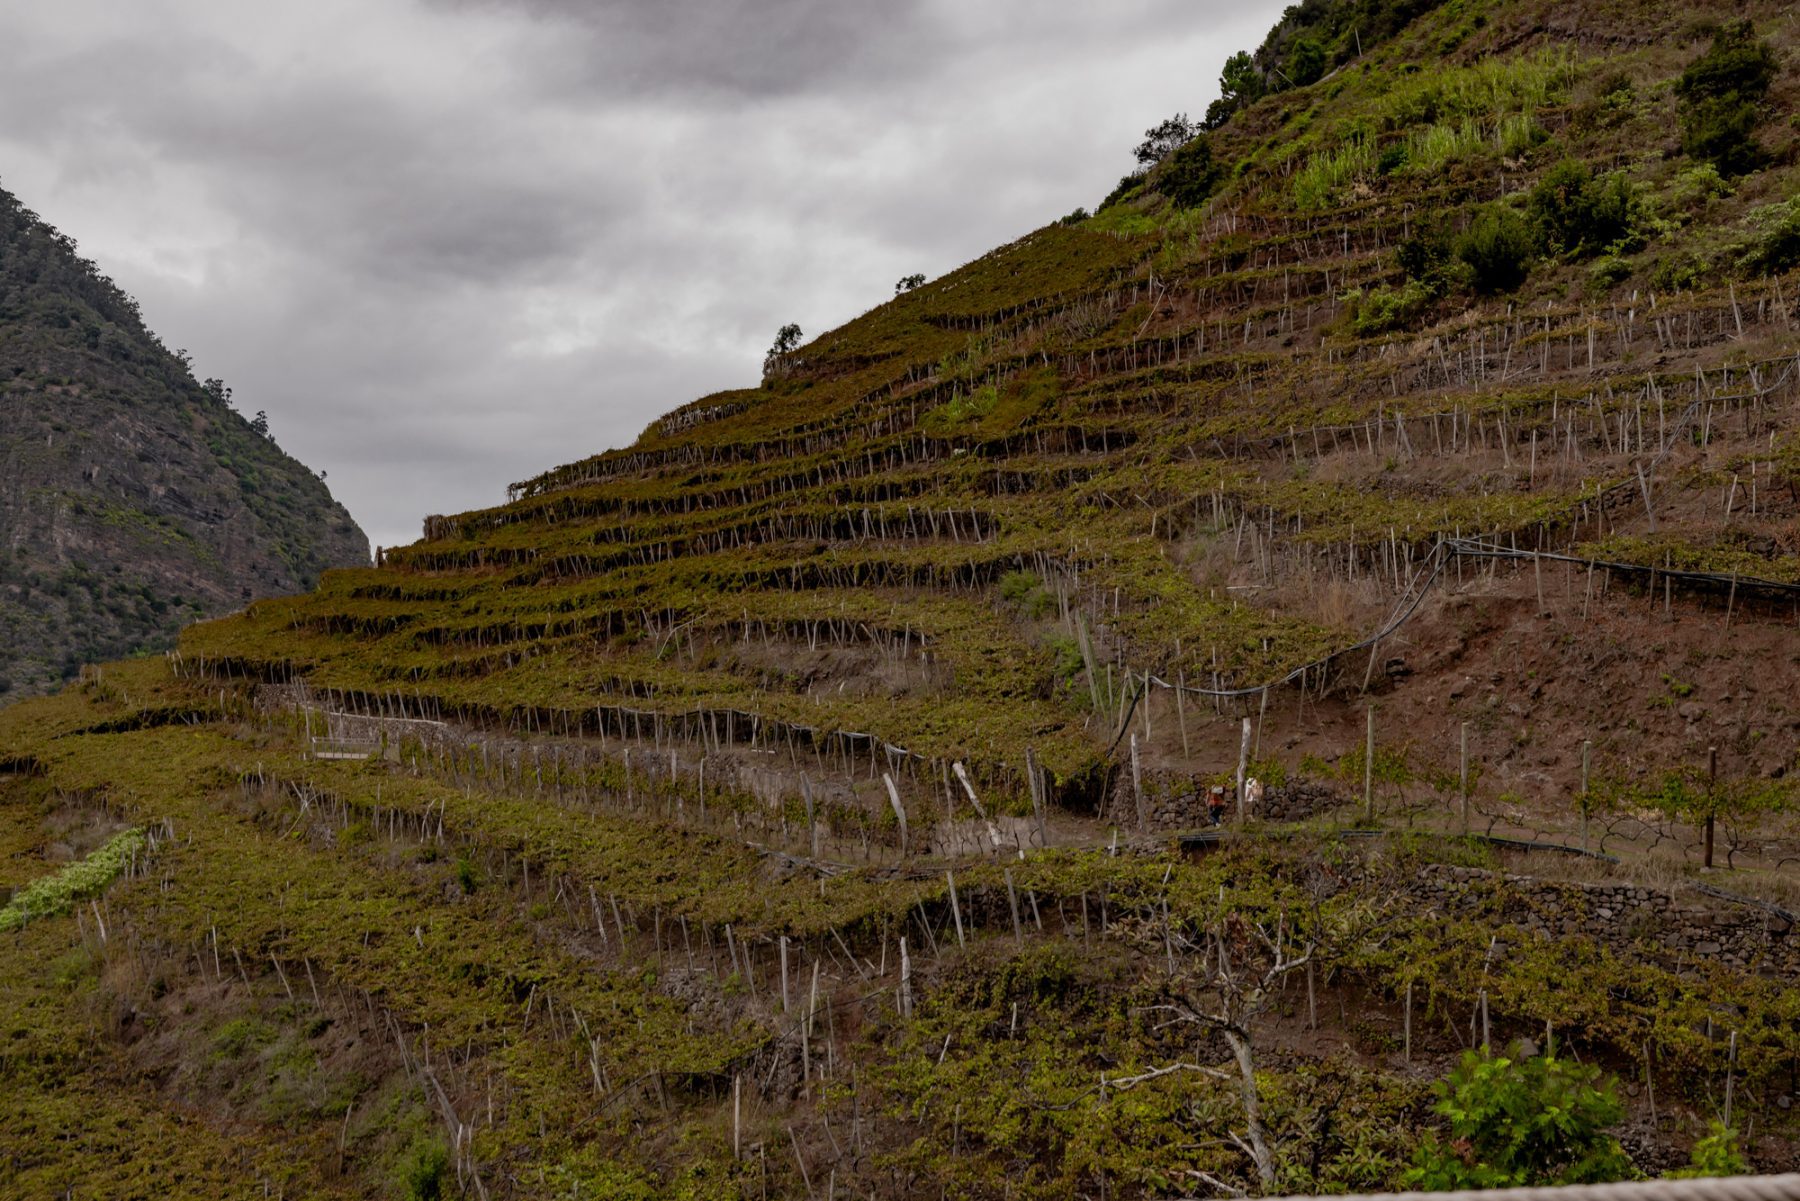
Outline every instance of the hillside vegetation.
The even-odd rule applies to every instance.
[[[0,879],[20,889],[4,929],[0,1160],[33,1194],[557,1197],[1175,1197],[1656,1174],[1689,1164],[1791,1168],[1800,1041],[1794,788],[1800,698],[1800,215],[1796,215],[1796,31],[1785,7],[1372,2],[1297,5],[1262,47],[1227,64],[1224,99],[1106,199],[771,358],[761,386],[702,398],[657,420],[634,443],[522,480],[496,509],[426,519],[421,542],[185,634],[171,655],[87,669],[75,686],[0,714]],[[1485,1161],[1482,1106],[1557,1088],[1592,1126],[1535,1166]],[[1204,790],[1248,773],[1267,791],[1205,830]]]
[[[77,245],[0,189],[0,538],[0,700],[29,695],[73,679],[82,664],[172,646],[176,632],[196,619],[231,612],[252,599],[310,589],[324,569],[367,563],[368,542],[322,481],[268,438],[265,419],[248,420],[229,407],[230,392],[221,381],[196,382],[183,352],[171,352],[143,325],[137,305],[77,252]]]

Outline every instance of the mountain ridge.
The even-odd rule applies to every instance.
[[[317,476],[280,450],[266,432],[266,419],[247,420],[230,407],[230,392],[221,381],[196,382],[185,355],[169,351],[143,324],[137,304],[79,254],[75,241],[51,228],[9,193],[0,194],[0,403],[6,415],[0,441],[0,528],[7,538],[0,587],[0,697],[15,697],[73,677],[80,664],[170,647],[181,625],[238,608],[257,597],[306,590],[325,567],[368,562],[367,541]]]

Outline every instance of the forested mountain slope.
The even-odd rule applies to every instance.
[[[108,1191],[145,1147],[181,1147],[154,1170],[165,1191],[504,1196],[1146,1197],[1378,1189],[1477,1172],[1430,1090],[1464,1049],[1527,1037],[1622,1081],[1596,1155],[1526,1174],[1658,1172],[1683,1164],[1713,1118],[1730,1124],[1756,1168],[1792,1167],[1800,1015],[1794,786],[1800,718],[1800,378],[1795,29],[1784,6],[1378,2],[1297,5],[1259,50],[1228,62],[1222,103],[1149,136],[1146,164],[1091,215],[1077,212],[769,361],[761,386],[695,400],[617,448],[523,481],[493,510],[427,518],[421,542],[186,634],[169,659],[114,666],[0,716],[3,880],[41,883],[7,960],[1,1077],[22,1117],[0,1133],[19,1179]],[[1201,798],[1246,771],[1268,787],[1212,831]]]
[[[182,625],[239,608],[252,599],[309,589],[325,568],[367,563],[367,541],[321,480],[231,408],[222,383],[197,384],[184,361],[144,328],[135,304],[77,253],[76,245],[0,190],[0,583],[0,699],[28,694],[72,678],[81,664],[169,646]]]

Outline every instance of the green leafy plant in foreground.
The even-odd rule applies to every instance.
[[[1665,1178],[1680,1179],[1740,1175],[1750,1172],[1750,1167],[1738,1143],[1737,1131],[1715,1120],[1709,1123],[1709,1134],[1697,1140],[1692,1148],[1689,1166],[1664,1173]]]
[[[1513,1056],[1487,1057],[1471,1050],[1438,1089],[1436,1112],[1449,1120],[1449,1141],[1427,1134],[1403,1180],[1407,1187],[1437,1190],[1606,1182],[1635,1176],[1635,1168],[1615,1137],[1607,1131],[1623,1117],[1623,1107],[1609,1084],[1601,1082],[1599,1068],[1557,1059],[1553,1052],[1527,1058],[1516,1051]]]
[[[66,912],[73,903],[99,891],[114,879],[146,841],[144,833],[137,829],[128,829],[116,835],[86,858],[33,882],[18,892],[0,913],[0,931],[10,931],[35,918],[52,916]]]

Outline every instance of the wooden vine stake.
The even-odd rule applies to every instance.
[[[1468,747],[1468,721],[1462,721],[1460,732],[1460,780],[1462,829],[1465,836],[1470,832],[1470,797]]]
[[[1138,735],[1134,732],[1129,737],[1132,787],[1138,827],[1140,831],[1147,829],[1147,821],[1141,777],[1141,768]]]
[[[1033,749],[1028,746],[1026,754],[1027,774],[1038,830],[1040,847],[1047,847],[1047,800],[1045,782],[1036,760]]]
[[[1371,704],[1366,710],[1365,768],[1364,777],[1364,793],[1366,820],[1372,824],[1375,819],[1375,808],[1373,788],[1373,766],[1375,750],[1375,713]]]
[[[946,871],[949,891],[953,912],[959,948],[965,945],[963,922],[961,917],[959,901],[954,879],[953,871]]]
[[[882,777],[898,825],[900,836],[900,854],[903,859],[909,855],[909,831],[905,811],[900,799],[897,786],[890,773],[883,773]]]
[[[900,981],[898,999],[900,1013],[903,1018],[910,1018],[912,1011],[911,963],[905,936],[899,938],[900,968]]]
[[[1237,812],[1240,824],[1247,815],[1247,805],[1245,789],[1248,761],[1253,730],[1251,719],[1247,715],[1241,719],[1240,746],[1236,775]]]

